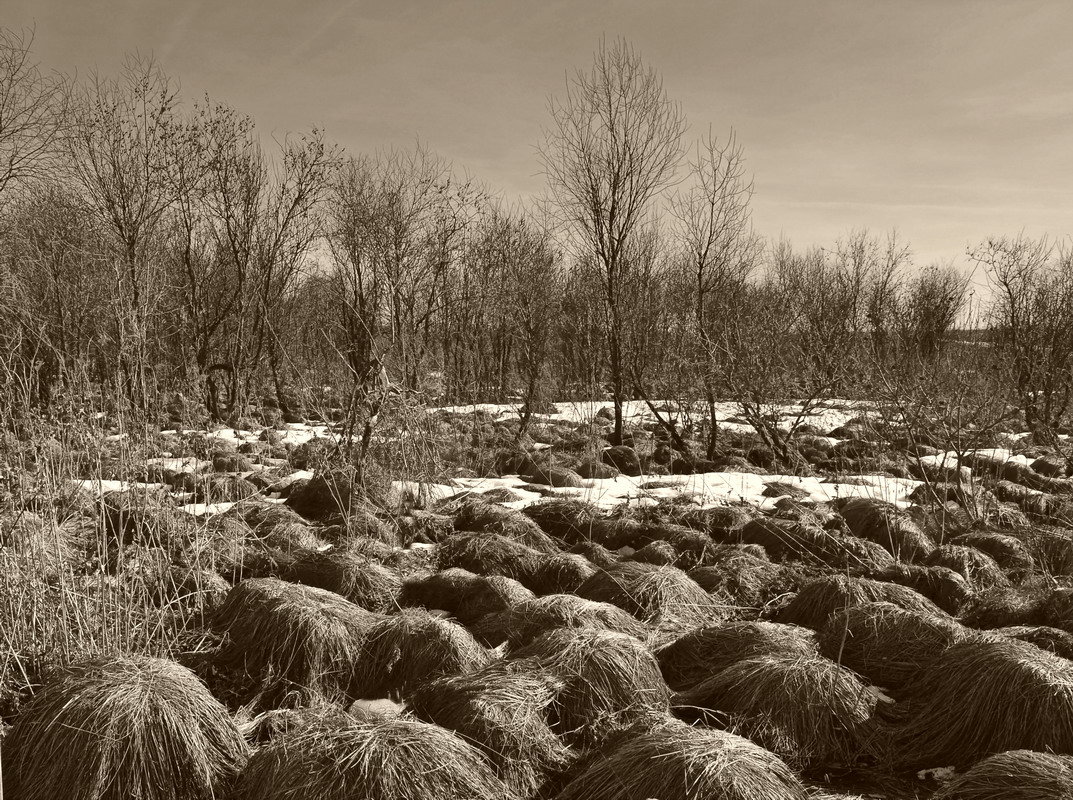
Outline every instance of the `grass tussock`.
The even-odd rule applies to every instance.
[[[479,750],[453,732],[436,725],[412,719],[400,718],[363,723],[311,725],[280,736],[254,754],[238,782],[233,800],[297,800],[304,797],[319,800],[349,800],[357,795],[366,800],[477,800],[496,798],[513,800],[514,796]]]
[[[686,628],[727,620],[732,610],[727,602],[710,595],[680,569],[672,566],[659,566],[637,562],[622,562],[594,574],[578,588],[577,594],[584,598],[616,605],[643,621],[665,629]]]
[[[905,609],[938,616],[945,614],[936,605],[919,593],[905,586],[868,579],[841,575],[829,575],[806,583],[787,605],[778,611],[776,620],[783,623],[801,625],[818,631],[826,624],[830,616],[837,611],[855,605],[876,602],[888,602]]]
[[[867,576],[873,579],[909,587],[929,599],[947,613],[956,615],[971,601],[975,594],[968,581],[960,574],[945,566],[925,566],[898,562],[878,571],[868,572]]]
[[[1027,642],[1063,658],[1073,660],[1073,633],[1058,628],[1047,626],[1012,626],[1003,628],[993,629],[993,633]]]
[[[530,518],[518,511],[480,499],[470,499],[462,503],[454,519],[454,526],[457,531],[482,532],[499,534],[543,553],[555,553],[560,549],[551,538]]]
[[[613,605],[566,594],[554,594],[528,600],[502,612],[487,615],[471,627],[478,640],[491,647],[505,643],[513,650],[523,647],[539,636],[558,628],[603,630],[622,633],[643,641],[649,632],[645,625],[627,612]]]
[[[356,695],[363,698],[393,697],[404,694],[424,682],[443,675],[457,675],[472,672],[490,663],[492,656],[466,629],[456,622],[433,615],[422,609],[405,609],[397,614],[383,619],[370,627],[364,640],[362,653],[354,665]]]
[[[596,566],[582,555],[571,553],[559,553],[542,557],[535,572],[528,580],[519,579],[536,594],[541,595],[573,593],[589,578],[597,571]]]
[[[528,583],[536,575],[544,554],[517,541],[495,533],[479,532],[454,534],[438,545],[437,558],[441,568],[462,568],[479,575],[500,575]]]
[[[598,746],[613,734],[654,713],[664,713],[669,709],[670,692],[663,679],[655,658],[643,644],[629,635],[610,631],[579,628],[557,628],[537,638],[511,655],[512,660],[530,660],[537,669],[543,670],[560,682],[560,688],[551,707],[552,727],[569,745],[586,749]]]
[[[228,713],[190,671],[174,662],[140,656],[100,656],[73,664],[45,686],[18,718],[4,744],[4,787],[7,795],[25,800],[54,800],[61,797],[77,800],[210,800],[224,795],[247,759],[247,746]]]
[[[749,622],[734,622],[704,627],[688,633],[658,650],[656,656],[665,679],[670,687],[678,692],[689,689],[713,674],[741,660],[779,653],[789,655],[808,655],[816,653],[816,634],[807,628],[762,621]]]
[[[598,508],[587,502],[571,499],[556,499],[545,499],[527,507],[523,513],[549,535],[564,544],[570,545],[589,540],[591,525],[602,516]]]
[[[819,649],[826,657],[851,669],[877,685],[890,690],[899,690],[921,670],[933,662],[950,646],[972,634],[953,619],[908,610],[887,602],[877,602],[852,606],[838,610],[831,615],[819,634]]]
[[[898,560],[913,561],[924,558],[935,549],[935,542],[906,514],[883,502],[869,498],[854,498],[843,503],[839,510],[853,535],[880,544]]]
[[[675,711],[687,718],[708,718],[766,747],[796,766],[844,766],[854,762],[872,747],[876,729],[872,718],[877,700],[860,679],[846,668],[818,655],[776,653],[738,661],[674,697]],[[706,712],[717,712],[713,718]]]
[[[214,618],[214,625],[227,639],[216,659],[222,666],[241,669],[259,682],[266,701],[290,691],[306,696],[321,696],[331,699],[344,699],[353,695],[355,665],[361,660],[364,637],[380,617],[329,591],[270,578],[244,580],[232,590]]]
[[[598,755],[555,796],[553,800],[647,800],[658,797],[662,800],[805,800],[809,796],[786,763],[776,755],[747,739],[728,732],[691,727],[672,720],[622,739],[612,748]]]
[[[1019,577],[1032,571],[1035,567],[1035,562],[1025,543],[1015,536],[994,532],[972,531],[955,537],[949,543],[953,545],[971,546],[992,557],[1002,570],[1006,571],[1012,577]]]
[[[995,635],[977,635],[949,647],[934,663],[906,687],[908,717],[906,723],[895,732],[896,764],[915,769],[948,763],[962,769],[991,754],[1017,749],[1073,753],[1073,663],[1025,642]]]
[[[935,795],[935,800],[1054,800],[1073,797],[1073,757],[1029,750],[1014,750],[989,756],[952,780]]]
[[[389,612],[397,608],[397,602],[402,583],[398,575],[390,569],[350,550],[332,550],[328,551],[303,551],[287,567],[284,576],[289,580],[334,592],[369,611],[378,613]]]
[[[939,547],[924,559],[925,565],[949,568],[963,577],[974,591],[990,589],[1009,585],[1010,581],[998,563],[990,555],[970,545],[947,544]]]
[[[501,662],[493,663],[473,673],[435,679],[419,687],[407,697],[407,706],[419,718],[456,732],[466,740],[478,746],[494,766],[497,773],[519,798],[535,797],[551,776],[563,770],[572,760],[572,753],[551,730],[547,720],[547,713],[559,688],[557,681],[522,662]]]
[[[422,607],[427,609],[444,611],[455,616],[465,624],[469,624],[486,615],[506,610],[533,597],[533,593],[517,581],[501,576],[480,576],[460,568],[449,568],[432,574],[415,576],[404,581],[398,603],[404,607]]]

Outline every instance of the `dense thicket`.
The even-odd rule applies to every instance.
[[[1073,258],[1050,240],[993,238],[970,252],[995,286],[992,300],[970,308],[966,277],[951,266],[917,267],[905,242],[859,230],[826,248],[797,249],[787,242],[765,242],[752,229],[749,207],[753,187],[735,134],[686,146],[683,110],[666,95],[658,75],[623,41],[600,45],[592,70],[571,77],[539,150],[550,188],[544,202],[513,207],[422,145],[368,155],[344,153],[318,129],[268,142],[242,113],[208,98],[186,103],[173,80],[153,61],[131,57],[119,75],[61,80],[33,62],[28,35],[5,31],[0,38],[0,83],[8,110],[0,120],[0,385],[9,408],[50,413],[86,401],[152,414],[285,417],[314,407],[342,409],[367,442],[384,403],[517,400],[531,411],[551,397],[656,398],[708,403],[729,399],[783,463],[797,458],[788,431],[773,423],[772,407],[788,397],[805,400],[791,435],[813,407],[836,395],[887,400],[908,426],[925,418],[940,438],[994,429],[1019,411],[1030,429],[1053,438],[1064,426],[1073,394]]]

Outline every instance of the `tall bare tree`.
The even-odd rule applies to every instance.
[[[753,182],[746,172],[743,148],[732,131],[725,141],[721,142],[709,134],[697,144],[695,157],[690,163],[690,185],[672,199],[671,212],[678,222],[677,233],[682,253],[683,278],[688,292],[698,347],[694,349],[708,409],[710,424],[707,446],[707,458],[714,458],[719,427],[715,424],[717,392],[720,386],[719,365],[710,358],[719,351],[715,344],[723,338],[725,329],[739,311],[744,288],[762,253],[762,240],[752,231],[750,202],[753,194]]]
[[[159,298],[163,277],[159,262],[151,256],[156,237],[173,199],[168,156],[176,125],[177,88],[152,59],[128,58],[118,78],[93,77],[76,96],[71,134],[65,138],[71,168],[84,201],[105,230],[112,247],[115,288],[115,323],[120,352],[119,367],[127,399],[144,411],[149,407],[150,326]]]
[[[60,150],[59,141],[66,122],[67,85],[63,78],[44,73],[30,57],[34,34],[33,30],[20,32],[0,28],[0,197],[10,185],[25,181],[56,160]]]
[[[680,106],[668,98],[659,74],[643,62],[639,54],[623,39],[612,43],[600,42],[591,72],[578,71],[568,80],[564,99],[550,101],[551,124],[540,147],[540,155],[553,198],[582,255],[597,267],[600,288],[606,308],[609,364],[615,415],[615,441],[620,443],[623,431],[622,406],[628,388],[623,349],[624,314],[620,294],[620,279],[626,250],[658,194],[673,182],[681,156],[685,121]]]

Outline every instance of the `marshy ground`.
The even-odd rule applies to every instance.
[[[640,407],[629,407],[627,438],[611,448],[609,416],[597,402],[545,408],[519,438],[517,410],[505,405],[423,411],[420,429],[385,429],[361,471],[342,459],[338,426],[319,422],[214,429],[120,430],[101,417],[28,426],[6,438],[2,536],[4,784],[11,798],[522,798],[611,800],[840,797],[1045,798],[1073,796],[1073,658],[1073,488],[1059,453],[1015,431],[993,434],[987,448],[954,454],[891,427],[875,405],[842,403],[823,406],[795,436],[807,467],[781,475],[771,453],[727,410],[716,460],[684,454]],[[676,416],[688,441],[692,423]]]

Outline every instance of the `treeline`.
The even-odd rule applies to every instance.
[[[804,410],[834,396],[885,399],[911,413],[958,414],[980,427],[1020,413],[1033,431],[1061,431],[1073,396],[1073,266],[1068,249],[1025,237],[989,239],[969,254],[995,288],[987,301],[971,304],[966,275],[949,266],[914,266],[907,243],[859,230],[823,249],[766,241],[751,226],[752,183],[736,136],[687,143],[685,118],[653,72],[625,42],[601,43],[591,71],[576,73],[550,109],[552,123],[539,147],[548,191],[524,206],[506,206],[490,189],[422,146],[367,155],[345,153],[317,129],[275,140],[263,136],[248,116],[208,98],[184,104],[173,81],[152,60],[130,59],[119,75],[74,81],[52,75],[32,61],[29,36],[7,31],[0,36],[0,375],[6,405],[18,413],[43,412],[93,396],[109,407],[153,415],[181,398],[223,420],[271,407],[287,413],[329,385],[336,404],[373,418],[389,393],[435,403],[516,400],[532,409],[548,398],[611,396],[619,416],[625,399],[732,400],[780,457],[792,458],[785,432],[773,423],[773,405],[790,398],[804,399]]]

